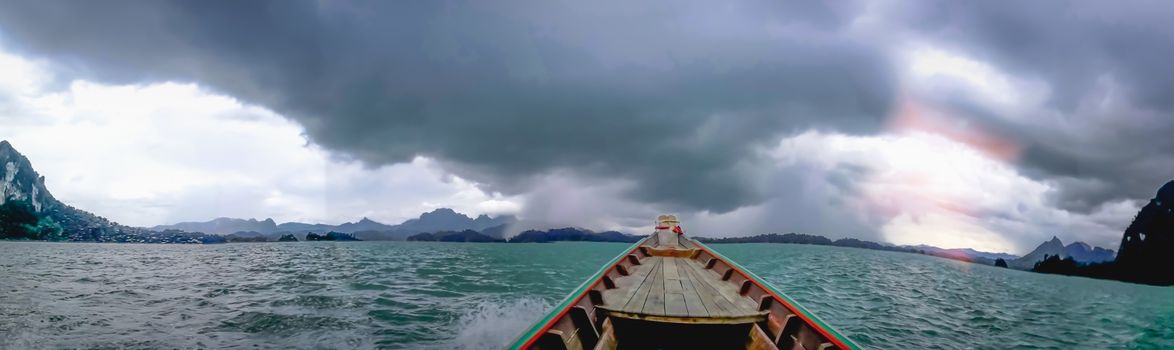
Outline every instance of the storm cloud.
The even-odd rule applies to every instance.
[[[777,160],[770,151],[809,131],[866,137],[890,132],[908,105],[928,105],[947,113],[931,131],[984,136],[979,148],[991,145],[1024,175],[1054,189],[1039,192],[1061,209],[1092,215],[1112,202],[1147,199],[1174,171],[1174,40],[1174,29],[1163,16],[1171,6],[1166,3],[971,2],[953,3],[910,1],[841,2],[765,1],[722,3],[695,1],[607,2],[514,1],[336,2],[129,1],[77,2],[16,1],[0,4],[0,43],[17,53],[49,61],[65,79],[88,79],[116,84],[188,81],[279,113],[303,126],[309,140],[338,156],[356,159],[372,167],[409,162],[421,155],[495,193],[518,194],[539,191],[546,202],[560,197],[552,189],[552,174],[573,174],[575,184],[599,183],[625,200],[711,216],[777,210],[792,227],[860,232],[873,238],[885,220],[870,216],[829,225],[840,215],[818,208],[855,208],[825,196],[851,197],[861,191],[857,182],[878,169],[851,163],[828,170],[812,189],[806,163],[788,169],[766,164]],[[907,81],[908,52],[928,47],[979,65],[982,84],[935,74],[919,84]],[[820,205],[781,204],[779,197],[795,194]]]
[[[48,57],[85,76],[106,81],[135,82],[168,79],[196,81],[247,101],[264,105],[301,122],[314,143],[375,165],[404,162],[420,154],[452,163],[460,174],[508,193],[526,190],[530,176],[555,168],[639,182],[629,195],[643,201],[670,203],[684,208],[728,211],[763,199],[741,179],[749,176],[738,164],[745,161],[751,147],[775,141],[785,133],[814,125],[864,132],[879,127],[893,94],[884,54],[865,42],[833,32],[846,20],[822,7],[802,9],[768,2],[713,8],[702,3],[605,6],[576,2],[536,2],[503,4],[432,2],[413,3],[225,2],[196,1],[110,4],[18,3],[0,19],[1,27],[17,47]]]
[[[1067,208],[1085,212],[1106,201],[1124,198],[1151,198],[1157,187],[1174,177],[1174,76],[1174,27],[1164,15],[1174,11],[1174,3],[1158,1],[1090,2],[1041,1],[1019,2],[984,1],[959,3],[906,2],[886,12],[893,22],[907,23],[918,38],[996,66],[1010,77],[1041,81],[1048,97],[1041,105],[1010,111],[1002,111],[980,104],[966,96],[938,96],[969,111],[970,121],[993,128],[1024,146],[1022,164],[1037,178],[1049,178],[1061,184],[1061,204]]]

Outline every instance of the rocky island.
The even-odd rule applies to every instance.
[[[357,241],[361,240],[356,238],[352,235],[347,233],[337,232],[332,231],[325,234],[319,234],[311,232],[307,234],[305,240],[308,241]]]
[[[22,155],[7,141],[0,141],[0,239],[84,242],[149,243],[223,243],[227,241],[222,236],[178,230],[152,230],[121,225],[107,219],[62,203],[53,197],[45,185],[45,178],[36,172],[28,158]]]
[[[1157,285],[1174,285],[1174,180],[1160,187],[1155,196],[1138,213],[1123,234],[1119,251],[1114,260],[1101,263],[1082,264],[1071,257],[1062,257],[1058,255],[1049,255],[1042,261],[1034,265],[1032,270],[1038,272],[1081,276]]]
[[[432,233],[421,233],[407,237],[407,241],[426,241],[449,242],[505,242],[504,239],[489,236],[473,230],[464,230],[459,232],[453,231],[444,231]]]

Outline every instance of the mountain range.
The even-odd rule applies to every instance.
[[[0,141],[0,239],[95,242],[162,243],[225,243],[227,235],[236,234],[236,238],[248,238],[255,240],[277,240],[285,233],[297,233],[297,238],[306,239],[307,233],[326,234],[332,232],[352,234],[356,239],[371,240],[401,240],[412,234],[423,232],[495,229],[499,237],[504,231],[504,227],[517,221],[513,216],[491,217],[484,215],[472,218],[447,208],[437,209],[396,225],[383,224],[366,218],[338,225],[312,224],[293,222],[278,224],[273,220],[240,219],[223,217],[203,222],[184,222],[147,228],[125,226],[58,201],[45,186],[45,178],[34,170],[30,160],[21,154],[7,141]]]
[[[502,231],[505,226],[518,221],[512,214],[493,217],[485,215],[472,218],[448,208],[439,208],[395,225],[384,224],[365,217],[355,222],[349,222],[337,225],[291,222],[276,224],[274,220],[268,218],[264,220],[229,218],[223,217],[203,222],[183,222],[175,224],[155,226],[151,230],[179,230],[191,232],[202,232],[221,235],[250,232],[275,237],[287,233],[297,233],[303,235],[307,233],[326,233],[331,232],[350,233],[363,240],[402,240],[411,235],[424,232],[457,231],[469,230],[480,231],[497,227]]]
[[[892,245],[851,238],[832,240],[822,236],[796,233],[778,234],[773,233],[753,236],[718,238],[696,237],[700,241],[707,243],[777,243],[821,245],[916,253],[993,266],[999,259],[1011,262],[1009,267],[1026,270],[1031,270],[1035,263],[1044,260],[1045,256],[1057,255],[1063,258],[1072,257],[1076,262],[1085,264],[1111,261],[1115,256],[1115,251],[1098,247],[1090,247],[1087,243],[1077,242],[1064,246],[1057,237],[1042,244],[1032,252],[1022,257],[1010,254],[978,251],[970,248],[942,248],[925,245]]]
[[[125,226],[61,202],[54,197],[45,186],[45,178],[34,170],[29,159],[21,154],[7,141],[0,140],[0,239],[88,242],[145,243],[224,243],[229,241],[254,242],[309,240],[403,240],[412,235],[428,232],[443,232],[439,235],[421,235],[419,240],[503,241],[507,228],[531,226],[535,223],[519,223],[514,216],[491,217],[484,215],[472,218],[446,208],[437,209],[396,225],[380,223],[366,218],[338,225],[291,222],[278,224],[274,220],[219,218],[204,222],[188,222],[145,228]],[[1174,260],[1174,214],[1174,180],[1160,188],[1157,194],[1136,216],[1122,237],[1121,253],[1080,242],[1064,245],[1056,236],[1022,257],[964,249],[945,249],[928,246],[897,246],[855,239],[830,240],[820,236],[796,234],[776,234],[706,240],[715,243],[771,242],[814,244],[919,253],[978,263],[1003,265],[1008,260],[1010,267],[1048,273],[1056,273],[1161,285],[1174,284],[1174,273],[1168,268]],[[544,242],[565,240],[634,241],[640,237],[615,232],[596,233],[580,229],[566,228],[542,231],[528,231],[511,238],[509,242]]]
[[[527,230],[508,238],[503,237],[499,234],[503,225],[486,229],[479,232],[473,230],[453,231],[441,231],[433,233],[424,232],[407,237],[409,241],[465,242],[538,243],[545,243],[567,241],[602,242],[617,242],[634,243],[645,237],[640,235],[630,235],[615,231],[595,232],[590,230],[572,227],[559,228],[546,230]]]
[[[1058,256],[1062,259],[1070,257],[1076,262],[1085,264],[1092,263],[1099,263],[1113,260],[1117,254],[1112,250],[1099,247],[1093,247],[1083,242],[1075,242],[1066,246],[1063,243],[1058,237],[1053,236],[1052,239],[1043,243],[1029,253],[1017,259],[1012,260],[1008,260],[1009,267],[1020,269],[1032,269],[1036,263],[1042,261],[1048,256]]]
[[[162,230],[173,229],[191,232],[201,232],[213,234],[225,235],[238,232],[249,232],[268,233],[277,232],[277,224],[271,219],[267,219],[260,221],[253,219],[241,219],[223,217],[204,222],[182,222],[171,225],[162,225],[151,227],[152,230]]]
[[[752,236],[719,238],[695,237],[700,241],[707,243],[772,243],[820,245],[857,248],[922,254],[963,261],[988,265],[993,265],[997,259],[1014,259],[1019,257],[1012,254],[983,252],[968,248],[948,249],[925,245],[909,246],[902,246],[887,244],[852,238],[846,238],[834,240],[818,235],[792,233],[782,234],[773,233]]]

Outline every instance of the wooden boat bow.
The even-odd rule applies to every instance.
[[[523,334],[511,348],[516,349],[633,349],[712,348],[777,349],[855,349],[860,348],[808,312],[782,293],[745,269],[699,242],[685,237],[675,216],[662,214],[657,220],[655,232],[627,249],[568,296],[554,311]]]

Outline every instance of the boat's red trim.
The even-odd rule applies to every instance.
[[[565,306],[555,317],[551,318],[521,346],[521,349],[528,349],[550,329],[569,312],[569,310],[579,303],[582,299],[585,296],[601,282],[603,277],[613,271],[620,262],[617,262],[609,267],[607,271],[602,274],[587,288],[581,291],[577,297],[570,303]],[[637,247],[626,252],[624,256],[632,254],[638,250],[638,244]]]
[[[751,277],[739,267],[731,263],[726,264],[739,273],[744,278],[752,282],[765,292],[769,294],[795,315],[797,316],[810,326],[819,332],[822,336],[830,341],[840,349],[853,349],[855,348],[844,343],[839,337],[835,336],[814,320],[808,317],[805,312],[802,312],[784,298],[777,294],[771,289],[763,285],[756,279]],[[696,245],[701,248],[715,258],[720,256],[704,245],[698,244]]]

